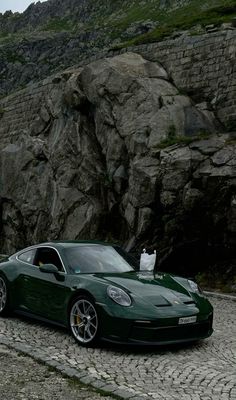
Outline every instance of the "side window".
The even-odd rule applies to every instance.
[[[33,264],[34,258],[35,257],[36,249],[32,249],[27,251],[23,253],[21,253],[18,257],[18,259],[26,263]]]
[[[34,265],[39,266],[43,265],[44,264],[51,264],[55,265],[58,269],[60,271],[64,272],[64,270],[60,259],[57,253],[54,249],[45,247],[41,247],[37,249],[36,257],[35,258]]]

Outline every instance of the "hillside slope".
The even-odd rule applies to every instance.
[[[176,28],[181,29],[188,28],[196,24],[221,23],[232,19],[236,14],[236,5],[234,0],[210,0],[206,1],[200,0],[134,0],[129,2],[122,0],[99,0],[95,2],[92,0],[49,0],[43,3],[37,2],[36,4],[32,3],[22,14],[8,12],[3,15],[0,14],[0,29],[2,37],[12,34],[20,34],[37,31],[44,32],[50,32],[67,31],[75,33],[81,33],[81,31],[91,31],[103,29],[110,37],[110,39],[126,37],[136,37],[149,31],[154,31],[154,36],[169,30],[170,31]]]
[[[21,88],[30,83],[40,80],[53,73],[74,65],[84,59],[111,49],[118,49],[142,43],[156,42],[171,34],[178,35],[178,30],[189,29],[189,35],[203,34],[207,31],[214,31],[214,27],[228,21],[232,24],[236,15],[236,9],[235,0],[210,0],[206,1],[186,0],[135,0],[128,2],[121,0],[100,0],[96,2],[89,0],[49,0],[42,3],[31,4],[22,14],[9,12],[0,15],[0,97]]]

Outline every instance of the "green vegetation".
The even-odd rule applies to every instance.
[[[103,173],[105,174],[101,175],[102,179],[102,181],[105,187],[110,188],[112,187],[112,177],[107,173]]]
[[[91,384],[86,384],[80,381],[79,378],[74,377],[70,377],[65,373],[61,372],[58,368],[47,364],[47,362],[44,362],[28,352],[29,351],[18,350],[18,356],[19,358],[24,357],[30,357],[36,360],[37,363],[46,367],[48,372],[53,372],[57,374],[59,373],[66,379],[68,383],[72,388],[81,389],[81,388],[86,389],[92,394],[99,394],[104,397],[111,397],[115,400],[120,400],[120,396],[115,395],[105,391],[99,388],[94,388],[96,387],[89,385]],[[26,382],[24,382],[24,381],[19,378],[16,382],[20,385]]]
[[[0,40],[3,40],[9,36],[10,35],[6,32],[5,31],[1,31],[0,34]]]
[[[4,58],[7,62],[11,63],[15,63],[18,62],[22,64],[24,64],[26,63],[25,59],[22,55],[18,54],[13,51],[7,49],[3,52]]]
[[[4,32],[0,32],[0,45],[9,44],[7,43],[12,44],[19,41],[21,38],[22,37],[17,34],[13,34]]]
[[[67,18],[52,18],[46,25],[42,26],[42,30],[45,31],[61,32],[62,31],[72,31],[74,28],[75,27],[72,21],[71,21]]]
[[[188,136],[180,135],[182,136],[177,136],[175,132],[175,126],[171,125],[168,133],[168,137],[164,140],[159,143],[158,148],[163,149],[167,147],[171,146],[175,144],[180,144],[187,145],[197,140],[200,140],[209,138],[210,134],[209,132],[200,132],[197,134],[193,136]]]
[[[197,1],[193,0],[186,6],[173,10],[165,11],[161,11],[157,8],[153,10],[152,5],[147,5],[141,8],[138,7],[129,9],[125,17],[114,25],[120,34],[133,22],[149,20],[158,22],[158,26],[154,30],[132,38],[114,47],[116,48],[129,47],[129,46],[158,41],[170,35],[175,31],[191,29],[197,25],[201,25],[203,27],[211,24],[220,25],[224,22],[230,22],[236,15],[236,10],[235,1],[229,0],[223,1],[208,1],[207,4],[201,0]],[[194,28],[194,32],[196,35],[196,31]]]
[[[168,135],[168,139],[175,139],[176,137],[176,129],[175,125],[171,124],[173,125],[170,125]]]
[[[185,1],[183,5],[176,6],[176,2],[170,2],[171,6],[167,9],[160,8],[160,0],[135,0],[131,2],[125,2],[122,0],[111,1],[113,0],[98,0],[95,7],[92,0],[88,0],[87,9],[84,16],[84,11],[78,1],[78,6],[64,17],[55,17],[45,19],[46,22],[39,22],[32,31],[32,26],[27,24],[22,26],[21,21],[22,15],[18,13],[0,17],[2,32],[0,32],[0,43],[5,43],[10,41],[15,42],[28,35],[31,37],[33,32],[37,34],[43,33],[43,35],[67,31],[73,34],[78,34],[82,32],[89,32],[100,31],[110,43],[119,41],[122,42],[112,47],[117,49],[134,45],[159,41],[175,32],[186,29],[191,30],[193,35],[197,34],[199,27],[212,24],[217,25],[231,21],[236,17],[236,7],[235,0],[193,0]],[[10,26],[16,23],[16,29],[9,29]],[[4,19],[7,23],[4,27]],[[19,23],[19,29],[17,29]]]
[[[93,393],[96,394],[98,394],[104,397],[109,397],[115,400],[120,400],[121,398],[122,397],[115,395],[113,392],[112,394],[103,390],[99,388],[95,388],[92,386],[88,384],[80,383],[82,382],[78,380],[80,379],[74,378],[68,378],[68,376],[64,375],[68,382],[71,387],[79,390],[81,388],[85,388],[91,392],[91,397]],[[63,376],[63,373],[62,374]]]
[[[234,137],[229,137],[226,141],[225,143],[228,145],[232,145],[236,144],[236,136]]]

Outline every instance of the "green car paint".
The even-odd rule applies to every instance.
[[[55,242],[45,243],[27,248],[2,261],[0,265],[0,277],[6,281],[8,305],[9,309],[41,319],[51,321],[57,324],[68,327],[73,331],[73,326],[83,331],[83,335],[74,335],[81,344],[89,345],[99,338],[109,341],[134,344],[162,344],[192,341],[209,337],[212,333],[213,307],[200,291],[193,291],[187,279],[160,272],[156,273],[138,271],[137,267],[125,252],[116,246],[108,245],[100,242],[80,242]],[[55,252],[60,260],[60,268],[54,271],[55,267],[46,264],[44,268],[34,264],[38,254],[43,251]],[[124,291],[131,300],[130,306],[124,306],[115,302],[108,293],[109,286]],[[95,308],[97,318],[90,313],[78,311],[78,316],[74,315],[72,307],[77,299],[81,302],[85,301],[89,309]],[[72,266],[74,258],[76,253],[80,254],[80,265]],[[33,249],[34,257],[31,261],[22,261]],[[109,257],[105,268],[103,264],[102,253]],[[112,264],[113,255],[116,263],[114,272]],[[92,330],[95,323],[96,329]],[[83,342],[83,336],[87,339]]]

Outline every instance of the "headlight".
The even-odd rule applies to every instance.
[[[119,304],[120,305],[127,307],[131,305],[131,299],[129,295],[123,290],[117,287],[111,286],[110,285],[107,289],[108,296],[115,302]]]
[[[192,292],[197,293],[202,293],[202,291],[198,285],[197,284],[197,283],[191,280],[188,280],[188,283],[190,287]]]

